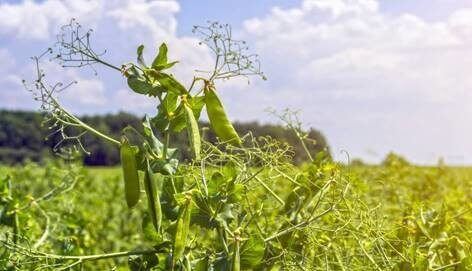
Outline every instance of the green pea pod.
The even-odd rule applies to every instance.
[[[187,126],[188,137],[194,154],[195,159],[198,160],[200,159],[201,146],[201,142],[199,129],[197,121],[192,110],[185,100],[183,103],[185,111]]]
[[[152,171],[148,160],[146,158],[146,166],[144,183],[147,196],[148,200],[148,206],[151,219],[155,229],[159,232],[161,224],[162,218],[162,212],[160,202],[159,194],[156,190],[156,186]]]
[[[177,262],[183,256],[187,241],[189,231],[191,215],[191,199],[189,194],[185,201],[180,207],[176,225],[173,243],[173,258],[172,262],[174,267]]]
[[[139,179],[136,160],[136,153],[133,147],[129,143],[125,136],[123,137],[120,149],[120,155],[122,166],[124,179],[125,195],[127,204],[129,208],[130,208],[136,205],[139,199],[140,193],[139,183]]]
[[[237,234],[234,239],[235,239],[234,243],[232,259],[232,266],[231,271],[240,271],[240,239],[239,234]]]
[[[227,117],[223,106],[215,91],[214,87],[210,84],[206,84],[204,89],[205,97],[205,102],[207,110],[208,117],[212,128],[218,137],[223,141],[237,146],[241,145],[241,140],[238,135],[233,126]]]

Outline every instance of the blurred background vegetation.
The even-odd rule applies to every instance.
[[[34,111],[14,111],[0,110],[0,163],[11,165],[27,161],[41,162],[53,156],[53,148],[60,140],[59,134],[53,134],[42,124],[43,118],[42,114]],[[236,122],[234,126],[241,136],[251,132],[254,137],[269,136],[290,145],[293,149],[293,162],[299,164],[308,159],[302,148],[299,140],[293,132],[280,125],[262,124],[255,122]],[[84,122],[115,138],[120,138],[122,129],[129,124],[139,130],[142,118],[128,113],[120,112],[115,114],[88,116],[82,116]],[[92,135],[88,134],[83,137],[83,143],[86,149],[90,154],[84,155],[83,160],[84,164],[90,166],[106,166],[117,165],[119,161],[118,149],[114,146],[98,139]],[[307,136],[311,139],[307,144],[309,149],[313,156],[322,151],[329,152],[327,141],[321,132],[315,129],[310,129]],[[189,159],[190,153],[187,142],[187,135],[185,131],[176,135],[172,140],[174,147],[183,150],[179,155],[185,160]],[[201,123],[204,139],[213,143],[217,141],[214,133],[208,128],[208,123]]]

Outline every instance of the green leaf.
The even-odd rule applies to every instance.
[[[189,93],[188,92],[185,87],[181,84],[172,76],[168,74],[164,73],[154,70],[149,70],[147,74],[155,80],[159,82],[162,87],[168,92],[172,92],[178,95],[186,95]]]
[[[221,173],[217,171],[213,173],[207,185],[208,185],[208,190],[211,195],[216,194],[219,190],[219,189],[223,187],[223,186],[226,182],[225,176]]]
[[[132,74],[128,76],[127,81],[128,86],[135,92],[139,94],[149,94],[152,90],[153,92],[153,86],[141,75]]]
[[[163,241],[162,235],[159,234],[155,229],[151,220],[151,218],[149,214],[144,212],[142,220],[142,226],[143,236],[144,236],[146,240],[150,241],[153,243],[158,243]]]
[[[152,131],[151,123],[149,118],[146,114],[143,122],[143,124],[142,122],[144,135],[146,139],[151,147],[151,149],[154,153],[160,157],[162,155],[163,151],[163,145],[157,138],[154,134],[153,129]]]
[[[182,131],[186,126],[186,113],[184,109],[182,104],[180,104],[175,112],[176,114],[175,118],[174,118],[170,124],[170,128],[172,131],[177,133]],[[204,98],[203,96],[199,96],[197,97],[187,97],[187,100],[188,104],[192,110],[194,115],[194,118],[198,121],[199,117],[200,119],[201,112],[205,103],[204,102]]]
[[[166,44],[164,43],[162,43],[159,48],[159,50],[158,54],[153,61],[152,66],[152,68],[156,68],[158,66],[162,66],[167,64],[167,55],[168,49]]]
[[[176,159],[165,159],[167,160],[161,159],[157,159],[159,160],[152,160],[151,163],[151,167],[152,171],[156,173],[160,173],[164,175],[174,175],[177,169],[178,165],[178,160]]]
[[[140,45],[137,49],[137,59],[138,65],[139,63],[142,67],[146,67],[146,65],[144,61],[143,56],[144,45]]]
[[[195,271],[208,271],[210,267],[209,259],[208,257],[204,257],[204,258],[198,260],[195,265],[193,269]]]
[[[172,67],[176,64],[180,62],[177,61],[173,61],[175,62],[171,62],[163,65],[158,65],[152,68],[159,71],[160,71],[171,68]]]
[[[164,98],[162,102],[158,107],[158,112],[157,116],[152,119],[152,122],[159,131],[162,132],[167,131],[170,127],[170,122],[179,115],[177,105],[178,95],[172,92],[168,92]]]
[[[262,261],[264,256],[265,248],[265,244],[264,240],[259,237],[254,236],[247,240],[241,247],[241,254],[240,258],[241,264],[241,270],[247,270],[252,269],[259,265]]]

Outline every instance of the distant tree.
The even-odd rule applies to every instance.
[[[400,155],[393,152],[389,152],[384,159],[381,164],[384,166],[391,167],[402,167],[410,165],[410,164],[407,160],[407,159]]]
[[[43,116],[37,112],[0,110],[0,163],[13,164],[29,160],[38,162],[47,157],[52,157],[54,148],[61,140],[61,136],[57,134],[50,134],[49,130],[42,125]],[[239,122],[234,125],[239,134],[244,135],[250,133],[254,137],[269,136],[289,145],[293,148],[293,161],[298,164],[308,160],[307,155],[294,132],[280,125],[266,124],[260,124],[256,122],[249,122],[245,123]],[[88,116],[83,116],[82,120],[95,127],[99,130],[116,138],[120,137],[121,130],[128,124],[139,131],[142,119],[132,114],[120,112],[115,114]],[[87,165],[117,165],[119,161],[118,149],[100,140],[90,134],[85,134],[82,139],[82,143],[89,154],[83,155],[83,162]],[[329,148],[326,140],[320,131],[311,128],[307,134],[306,146],[313,157],[322,151],[329,153]],[[184,160],[189,160],[191,156],[190,149],[186,148],[187,135],[184,131],[174,135],[175,146],[181,149],[180,158]],[[203,138],[212,143],[216,142],[216,135],[209,129],[203,128]],[[202,122],[200,127],[209,127],[208,123]]]

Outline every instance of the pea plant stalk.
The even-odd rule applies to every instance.
[[[39,66],[42,55],[34,59],[37,65],[37,76],[32,89],[36,99],[42,102],[41,108],[46,114],[46,121],[54,132],[60,133],[62,137],[58,147],[86,151],[86,146],[81,145],[81,137],[86,133],[91,133],[119,147],[123,174],[126,204],[130,208],[135,208],[140,201],[142,186],[146,195],[147,211],[142,223],[143,234],[153,245],[152,249],[98,255],[61,257],[57,255],[28,252],[33,256],[53,258],[57,260],[73,260],[66,268],[70,268],[88,261],[136,255],[141,255],[140,269],[143,264],[163,270],[242,270],[266,268],[276,264],[285,254],[286,238],[303,230],[315,221],[329,213],[344,195],[345,191],[338,192],[336,200],[325,202],[327,191],[333,187],[333,181],[327,181],[321,186],[306,178],[292,177],[285,167],[289,156],[289,148],[274,140],[253,138],[249,135],[241,138],[230,121],[216,90],[217,81],[240,76],[246,77],[254,75],[266,78],[261,71],[257,55],[248,54],[245,42],[233,39],[230,26],[211,22],[209,26],[195,26],[194,32],[202,37],[202,41],[215,55],[214,69],[210,71],[198,71],[189,88],[184,87],[169,71],[178,61],[169,61],[167,55],[168,49],[165,43],[161,44],[151,65],[147,65],[143,55],[144,45],[137,47],[137,62],[123,64],[121,68],[102,60],[102,54],[95,53],[90,44],[90,32],[81,35],[81,26],[74,21],[63,27],[57,44],[58,54],[54,57],[65,67],[89,67],[95,71],[94,65],[103,65],[119,72],[123,75],[131,91],[157,100],[157,113],[154,117],[145,116],[139,130],[130,126],[123,129],[121,140],[115,139],[91,127],[62,107],[55,95],[71,85],[63,87],[60,83],[50,88],[44,81],[44,75]],[[185,130],[187,135],[189,147],[192,151],[193,159],[188,165],[177,159],[177,150],[172,147],[172,136]],[[216,146],[202,141],[198,120],[204,107],[206,111],[211,128],[220,141]],[[281,177],[289,180],[288,186],[293,186],[294,194],[284,200],[270,184]],[[267,224],[268,214],[264,203],[278,209],[278,213],[284,224]],[[191,234],[196,226],[204,233],[203,238]],[[260,190],[271,200],[265,203],[257,200],[261,195]],[[20,246],[9,244],[22,252]],[[311,190],[319,192],[302,194]]]

